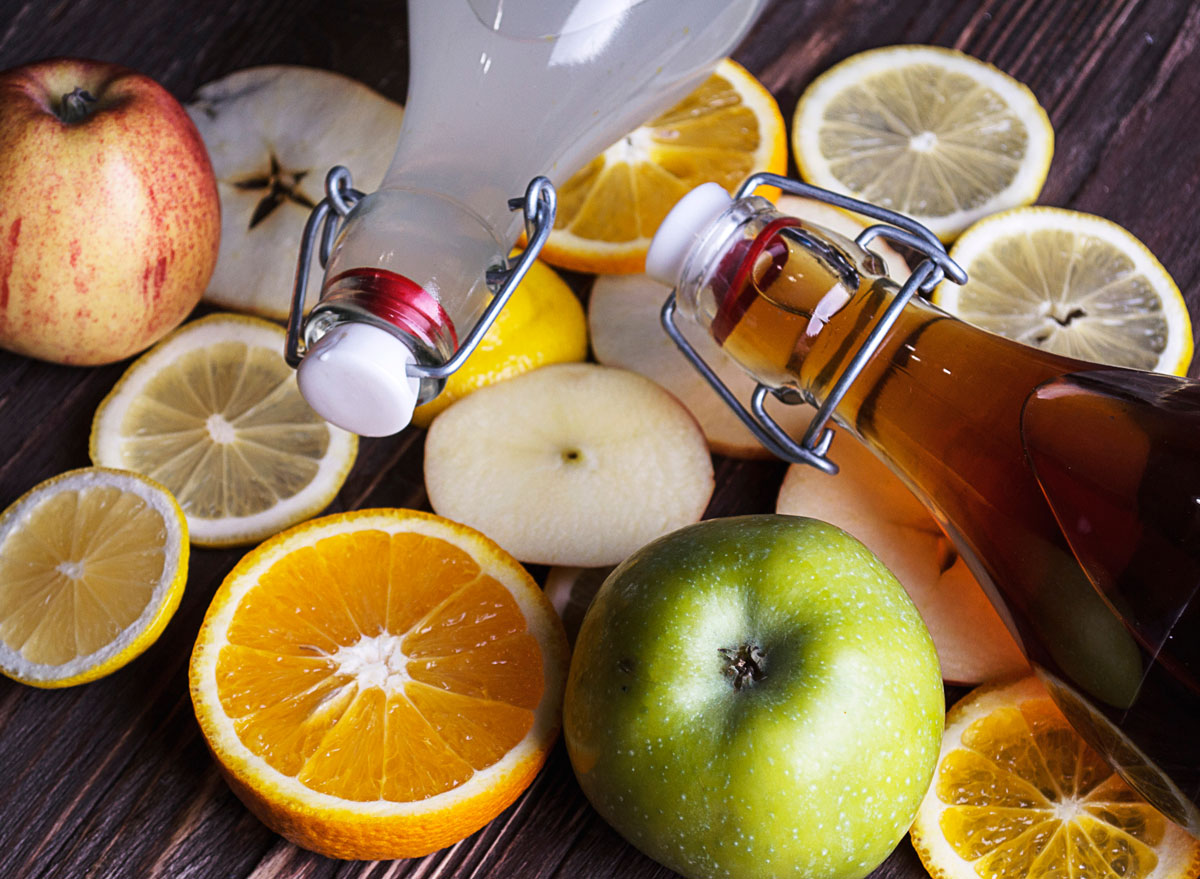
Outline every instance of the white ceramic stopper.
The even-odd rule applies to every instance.
[[[652,241],[646,257],[646,274],[653,279],[672,287],[678,284],[686,258],[703,233],[732,203],[732,197],[717,183],[709,181],[692,190],[677,203],[663,220]]]
[[[397,433],[410,423],[419,391],[419,379],[406,374],[407,367],[415,362],[415,355],[400,339],[383,329],[364,323],[346,323],[337,326],[321,337],[304,357],[297,370],[297,379],[302,395],[318,414],[335,425],[363,436],[384,436]]]

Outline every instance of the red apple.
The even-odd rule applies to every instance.
[[[220,232],[220,212],[215,179],[203,142],[185,111],[170,94],[150,78],[117,65],[77,59],[52,59],[0,72],[0,347],[58,363],[97,364],[119,360],[145,349],[181,322],[200,299],[215,266]]]

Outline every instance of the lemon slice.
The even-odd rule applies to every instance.
[[[480,388],[551,363],[579,361],[586,359],[588,348],[587,324],[582,304],[569,285],[552,269],[540,261],[535,261],[476,348],[460,368],[449,377],[438,396],[416,408],[411,423],[423,427],[428,426],[435,416],[453,402]]]
[[[175,494],[187,517],[193,543],[206,546],[226,546],[256,542],[326,508],[340,488],[357,454],[357,437],[325,422],[306,404],[282,355],[286,335],[280,327],[258,318],[219,314],[188,323],[133,363],[95,413],[89,451],[95,464],[134,470],[161,482]]]
[[[1090,876],[1132,879],[1194,879],[1200,871],[1200,843],[1145,802],[1073,731],[1037,679],[1030,677],[1014,683],[985,686],[972,692],[949,711],[937,771],[911,829],[912,843],[929,873],[940,879],[977,879],[996,876],[1029,877]]]
[[[933,302],[974,325],[1027,344],[1086,361],[1180,375],[1185,375],[1193,353],[1192,331],[1186,304],[1175,282],[1144,244],[1121,226],[1097,216],[1056,208],[1026,206],[988,218],[970,228],[955,244],[950,253],[967,271],[969,280],[963,287],[945,281],[934,291]]]
[[[1045,180],[1053,151],[1054,133],[1046,113],[1028,88],[990,64],[953,50],[927,46],[892,46],[856,54],[823,73],[803,92],[793,119],[792,143],[800,175],[809,182],[912,216],[947,242],[982,216],[1035,201]]]
[[[707,81],[675,107],[626,135],[559,187],[555,228],[540,256],[548,262],[567,269],[597,273],[630,273],[642,271],[648,245],[665,215],[684,194],[704,182],[714,181],[733,191],[748,175],[760,171],[785,174],[787,162],[785,124],[778,106],[771,94],[741,66],[726,58]]]
[[[157,639],[179,604],[186,578],[189,552],[187,523],[178,504],[165,488],[138,474],[99,468],[85,468],[61,474],[34,487],[0,515],[0,672],[16,680],[39,687],[63,687],[87,682],[109,674],[138,656]]]

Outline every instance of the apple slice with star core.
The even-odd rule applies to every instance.
[[[481,530],[523,562],[553,565],[596,566],[615,564],[653,538],[700,519],[715,487],[712,462],[702,431],[680,402],[649,380],[632,372],[585,363],[553,364],[478,390],[451,405],[433,421],[425,441],[425,481],[430,503],[438,514]]]
[[[272,65],[240,70],[200,87],[187,109],[207,146],[217,179],[222,208],[220,256],[204,299],[222,307],[276,319],[287,318],[302,233],[311,210],[323,198],[326,174],[337,164],[350,169],[355,189],[369,193],[379,186],[393,154],[403,113],[402,107],[356,81],[333,72],[300,66]],[[314,303],[323,276],[314,257],[305,301]]]

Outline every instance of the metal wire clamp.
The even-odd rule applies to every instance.
[[[488,268],[485,279],[494,296],[453,355],[442,364],[409,364],[408,375],[442,380],[457,370],[474,351],[538,256],[553,229],[557,204],[556,190],[547,178],[539,176],[530,181],[523,196],[508,200],[509,211],[523,210],[527,246],[514,262]],[[335,166],[327,175],[325,183],[326,195],[312,210],[303,231],[288,320],[285,360],[296,369],[306,353],[303,346],[303,310],[314,249],[323,270],[327,266],[340,225],[364,194],[352,187],[350,171],[343,166]]]
[[[791,390],[780,390],[758,383],[752,395],[749,411],[685,338],[675,322],[676,293],[673,289],[661,310],[661,321],[666,332],[701,375],[768,451],[786,461],[811,465],[833,475],[839,469],[827,454],[835,432],[826,425],[851,385],[874,354],[905,305],[918,292],[927,293],[945,278],[962,285],[967,279],[965,271],[949,257],[940,241],[925,227],[904,215],[852,198],[774,174],[758,173],[748,178],[739,189],[734,198],[744,198],[763,186],[776,187],[783,191],[857,213],[878,221],[857,236],[855,242],[866,249],[876,238],[884,238],[912,248],[924,257],[874,324],[837,379],[824,401],[817,405],[817,412],[800,441],[789,436],[764,409],[768,393],[788,405],[810,402]]]

